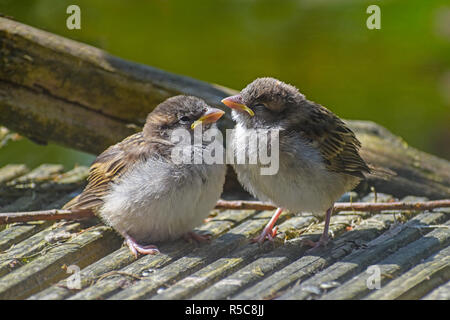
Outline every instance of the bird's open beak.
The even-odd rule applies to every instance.
[[[213,123],[220,119],[223,115],[225,112],[219,109],[215,108],[208,108],[208,110],[199,119],[192,123],[191,128],[192,129],[193,129],[200,124],[204,124]]]
[[[254,116],[254,114],[253,110],[248,107],[243,103],[242,98],[240,95],[234,95],[236,96],[232,96],[225,98],[222,100],[220,101],[230,108],[247,112],[250,116]]]

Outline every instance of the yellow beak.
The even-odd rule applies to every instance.
[[[254,114],[253,110],[246,106],[242,101],[242,97],[239,95],[234,95],[236,96],[231,96],[226,98],[220,101],[230,108],[247,112],[249,115],[253,117],[255,115]]]
[[[208,110],[199,119],[192,123],[191,128],[192,129],[193,129],[200,124],[214,123],[215,122],[221,118],[225,112],[222,110],[215,108],[208,108]]]

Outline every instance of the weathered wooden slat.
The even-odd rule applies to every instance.
[[[159,288],[162,293],[157,295],[156,298],[167,299],[175,299],[186,298],[219,279],[218,276],[222,277],[245,264],[250,262],[263,252],[274,248],[273,244],[268,244],[268,246],[262,248],[255,244],[251,244],[238,249],[238,252],[232,253],[226,258],[220,258],[203,268],[193,274],[189,275],[173,286],[166,290]],[[169,265],[166,270],[162,271],[160,277],[169,277],[171,282],[176,281],[181,278],[178,273],[177,277],[170,276],[170,271],[174,274],[180,270],[185,270],[191,267],[189,259],[187,257],[188,262],[182,267],[174,266],[178,261],[173,265]],[[293,217],[286,222],[286,227],[283,227],[284,223],[280,225],[281,231],[296,224],[292,222]],[[274,212],[265,212],[261,213],[266,221],[268,216]],[[149,297],[155,292],[147,292],[145,297]],[[343,225],[339,224],[335,226],[343,230]],[[192,267],[197,268],[195,259]],[[347,221],[353,217],[346,216]],[[252,227],[245,226],[246,229],[252,229]],[[290,218],[287,214],[285,218]],[[331,228],[335,228],[334,223]],[[146,290],[150,289],[147,286]],[[177,270],[175,272],[171,270]],[[182,259],[179,260],[184,262]]]
[[[123,240],[106,227],[99,232],[99,238],[82,248],[61,246],[54,248],[45,241],[46,235],[66,228],[78,230],[77,224],[47,225],[40,222],[28,224],[15,224],[0,232],[0,244],[5,241],[16,246],[4,246],[5,253],[0,253],[0,298],[11,299],[25,298],[36,299],[143,299],[208,299],[327,298],[350,298],[387,299],[424,298],[449,299],[445,284],[449,276],[449,234],[448,209],[438,209],[433,212],[384,212],[372,217],[370,213],[342,212],[332,217],[331,228],[336,237],[325,250],[305,255],[306,247],[300,243],[306,238],[315,240],[322,231],[323,224],[310,215],[297,216],[291,213],[284,213],[279,222],[279,234],[274,243],[265,242],[263,246],[248,243],[249,238],[258,234],[273,212],[233,211],[216,212],[197,230],[211,233],[218,238],[205,245],[188,244],[183,240],[158,245],[163,253],[155,256],[145,256],[135,260],[126,247],[118,248]],[[37,181],[29,178],[10,184],[11,188],[22,188],[30,197],[14,203],[19,208],[39,205],[43,208],[60,207],[81,190],[88,168],[78,167],[66,173],[54,173],[38,176]],[[365,286],[365,268],[374,263],[382,264],[382,289],[370,292]],[[64,264],[75,264],[82,268],[80,275],[82,291],[68,288],[68,274],[60,267]],[[377,193],[377,201],[388,201],[393,196]],[[362,201],[374,201],[376,195],[372,192]],[[4,287],[4,279],[11,281],[11,287]],[[57,251],[61,255],[55,260],[52,254]],[[396,227],[384,233],[393,223]],[[107,248],[115,240],[115,248]],[[426,200],[412,197],[410,201]],[[69,241],[91,231],[87,230]],[[397,224],[411,219],[407,224]],[[107,241],[101,237],[111,237]]]
[[[128,247],[124,246],[119,249],[107,255],[106,256],[83,269],[79,272],[80,288],[75,288],[68,286],[67,279],[60,280],[59,282],[29,297],[28,300],[59,300],[67,298],[76,293],[83,288],[93,285],[100,277],[100,276],[105,274],[114,270],[120,270],[137,259],[131,253]]]
[[[47,209],[59,207],[71,199],[72,197],[66,193],[83,184],[87,174],[87,168],[83,167],[76,168],[60,175],[62,168],[60,165],[41,165],[25,175],[11,181],[9,184],[13,186],[23,185],[25,183],[36,183],[33,181],[52,181],[54,186],[43,193],[36,193],[32,192],[19,198],[9,205],[2,208],[6,212],[22,211],[42,209]],[[51,225],[52,222],[46,221],[37,221],[32,223],[22,224],[16,224],[8,225],[6,229],[0,232],[0,251],[6,250],[12,245],[19,242]],[[61,186],[62,192],[59,192],[56,186]],[[30,190],[34,190],[32,186]]]
[[[2,208],[2,212],[15,212],[36,210],[41,208],[40,202],[35,200],[44,200],[48,198],[49,196],[48,194],[42,195],[30,192],[20,197],[15,200],[11,204],[7,205]],[[39,197],[39,199],[36,199],[36,197]]]
[[[55,182],[56,182],[63,185],[70,184],[74,184],[74,183],[78,185],[81,182],[86,182],[86,178],[88,177],[90,168],[85,166],[77,166],[72,169],[68,171],[61,174],[55,178]]]
[[[193,250],[193,246],[181,240],[171,244],[159,246],[163,253],[156,255],[150,255],[143,257],[119,270],[112,271],[108,276],[108,272],[102,274],[97,277],[91,286],[68,298],[71,300],[86,300],[103,299],[121,291],[123,289],[133,285],[136,281],[158,269],[163,267],[177,259],[182,255],[187,254]]]
[[[450,300],[450,281],[447,282],[447,283],[437,288],[428,294],[422,299],[426,300]]]
[[[281,268],[291,261],[289,257],[297,257],[303,255],[307,248],[299,243],[295,245],[286,248],[280,247],[274,257],[270,253],[253,262],[248,266],[228,277],[211,286],[204,291],[193,297],[195,299],[222,299],[231,297],[232,293],[243,290],[257,280],[262,280],[260,275],[259,277],[250,271],[257,269],[262,271],[263,274],[272,273]],[[370,213],[364,212],[343,212],[332,217],[330,227],[330,231],[338,235],[344,232],[347,227],[351,228],[360,223],[362,219],[370,216]],[[287,233],[288,238],[294,236],[300,232],[314,219],[310,216],[292,217],[278,227],[281,234]],[[323,223],[310,225],[307,229],[306,234],[316,233],[317,238],[323,229]],[[392,196],[380,194],[381,201],[386,201],[393,198]],[[241,299],[251,299],[255,297],[255,292],[250,290],[248,297],[244,297]],[[363,200],[371,201],[373,197],[369,196]],[[280,279],[275,281],[280,284],[285,279]],[[387,227],[388,223],[381,223],[382,226]],[[373,237],[380,234],[381,230],[373,235]],[[361,226],[357,226],[360,230],[357,234],[361,233]],[[394,218],[390,217],[392,223]],[[358,241],[354,239],[351,241]]]
[[[194,273],[184,278],[168,288],[157,292],[158,294],[152,297],[154,299],[170,300],[175,299],[186,299],[215,282],[221,278],[240,268],[244,265],[249,263],[263,253],[268,250],[267,248],[273,249],[274,245],[268,246],[260,246],[256,244],[248,244],[230,255],[226,255],[226,257],[222,257]]]
[[[153,256],[145,256],[134,262],[119,270],[120,273],[113,274],[111,277],[104,278],[73,296],[71,299],[104,299],[118,292],[126,286],[132,285],[133,277],[138,277],[147,276],[169,264],[183,256],[187,255],[196,249],[196,244],[189,244],[182,240],[172,243],[164,244],[160,246],[160,254]],[[226,232],[234,226],[249,218],[255,211],[243,210],[241,211],[224,211],[209,219],[209,222],[197,228],[197,232],[206,231],[211,234],[213,238]],[[84,276],[83,281],[93,281],[106,272],[103,268],[93,265],[90,277]],[[64,292],[63,296],[53,294],[50,289],[50,294],[57,299],[66,298],[70,296],[69,292]],[[49,298],[48,294],[42,298]]]
[[[99,226],[81,233],[70,240],[48,251],[44,255],[40,256],[29,263],[10,273],[0,279],[0,299],[23,299],[45,288],[49,285],[59,280],[68,276],[62,268],[65,265],[77,265],[80,269],[96,261],[105,255],[118,247],[122,243],[122,239],[110,228],[103,226]]]
[[[191,275],[179,281],[179,282],[158,294],[153,298],[160,299],[184,299],[189,298],[197,292],[205,288],[213,285],[216,281],[246,264],[251,262],[264,252],[271,251],[281,245],[281,241],[274,241],[274,243],[266,243],[262,246],[254,244],[249,244],[245,245],[236,252],[219,259],[210,264]],[[305,217],[291,217],[279,226],[280,237],[288,229],[295,227],[298,228],[306,227],[316,219],[311,216]],[[208,296],[207,299],[215,299]]]
[[[6,232],[0,233],[0,249],[3,247],[5,250],[11,247],[11,242],[21,246],[28,246],[31,248],[35,248],[27,242],[35,235],[42,240],[44,240],[46,235],[45,231],[57,228],[60,223],[55,223],[52,221],[37,221],[33,222],[24,224],[15,224],[6,229],[7,231],[11,231],[10,233]],[[68,194],[60,198],[44,207],[42,209],[47,209],[51,208],[60,207],[66,203],[72,198],[71,194]],[[21,252],[22,255],[27,256],[35,253],[31,251],[29,252]],[[79,226],[79,223],[73,223],[74,226]],[[39,232],[43,232],[40,236]],[[68,226],[64,226],[65,229]]]
[[[384,232],[395,220],[393,215],[377,215],[373,217],[365,220],[353,227],[353,229],[337,239],[333,240],[332,247],[318,254],[305,254],[305,250],[303,247],[298,255],[293,257],[293,261],[288,261],[289,264],[277,271],[255,284],[244,290],[233,290],[236,295],[231,298],[235,299],[244,300],[273,298],[280,294],[281,291],[292,284],[305,279],[325,268],[340,259],[350,254]],[[291,241],[291,246],[301,247],[301,245],[297,239]],[[264,264],[264,260],[254,262],[262,268],[265,268]]]
[[[37,193],[46,194],[64,193],[66,192],[82,186],[86,183],[86,179],[88,175],[89,168],[85,167],[77,167],[65,173],[60,173],[63,167],[59,165],[52,165],[44,164],[25,175],[11,181],[0,187],[0,195],[8,197],[15,197],[33,195]],[[5,213],[7,208],[3,207],[1,210]]]
[[[367,162],[380,167],[388,168],[398,174],[388,179],[388,180],[372,177],[364,181],[359,187],[360,193],[364,190],[368,191],[372,185],[378,191],[393,195],[400,198],[410,195],[424,197],[432,199],[449,198],[450,184],[445,182],[448,178],[450,182],[450,171],[447,166],[449,162],[426,153],[417,150],[411,147],[402,139],[394,135],[387,130],[372,122],[360,121],[352,121],[348,123],[355,132],[362,144],[361,155]]]
[[[347,257],[335,263],[326,269],[299,284],[295,285],[278,298],[283,299],[305,299],[318,296],[324,293],[324,284],[336,283],[336,285],[346,281],[355,275],[363,271],[369,266],[385,258],[398,249],[419,238],[431,230],[426,228],[422,229],[416,228],[442,223],[448,219],[448,214],[437,212],[431,213],[422,213],[406,223],[397,225],[395,228],[389,230],[377,238],[367,244],[367,248],[360,249],[354,252]]]
[[[295,250],[286,250],[282,248],[275,253],[264,255],[231,275],[222,279],[204,290],[193,296],[192,299],[197,300],[213,300],[226,299],[239,292],[246,289],[249,286],[261,280],[266,276],[270,275],[277,270],[283,267],[294,260],[293,251]],[[300,251],[296,256],[301,255]]]
[[[268,276],[290,263],[294,262],[300,256],[304,254],[308,247],[302,244],[302,240],[296,239],[292,240],[288,240],[285,245],[279,248],[274,252],[265,254],[240,270],[225,278],[191,298],[196,299],[222,299],[229,298],[235,293],[242,292],[257,281],[264,282],[263,278]],[[315,219],[310,216],[303,216],[301,217],[295,217],[288,220],[280,225],[279,229],[281,233],[285,233],[293,228],[295,230],[310,229],[305,234],[321,232],[321,229],[314,231],[315,228],[311,228],[311,222]],[[345,214],[342,216],[336,216],[332,218],[331,229],[334,230],[335,236],[343,233],[346,225],[351,225],[357,213],[350,215]],[[332,242],[334,247],[340,247],[346,242],[351,240],[345,235]],[[358,225],[357,237],[351,239],[353,244],[361,240],[362,229]],[[257,289],[248,291],[248,297],[242,297],[242,299],[254,299]],[[260,270],[260,273],[256,272],[253,270]],[[276,283],[281,283],[277,279]],[[368,213],[360,213],[363,215]],[[352,251],[349,248],[348,252]]]
[[[207,286],[212,286],[215,282],[221,278],[225,277],[236,269],[249,263],[253,265],[251,269],[244,272],[244,276],[247,275],[250,281],[255,274],[261,278],[261,274],[264,274],[263,269],[273,271],[266,267],[271,263],[267,261],[267,254],[262,259],[263,263],[259,265],[253,263],[264,251],[258,246],[252,244],[249,248],[245,247],[228,257],[220,259],[211,264],[166,290],[161,294],[155,297],[159,299],[186,299]],[[299,230],[306,229],[308,234],[321,233],[323,228],[322,223],[311,225],[314,218],[310,216],[304,217],[294,217],[279,225],[279,230],[281,235],[292,229]],[[274,267],[279,264],[287,263],[290,257],[302,255],[309,247],[299,244],[296,246],[289,246],[283,250],[283,248],[279,248],[274,259],[276,262],[271,264]],[[333,217],[330,225],[330,229],[336,236],[344,232],[347,226],[351,224],[356,218],[360,218],[364,215],[368,216],[368,213],[361,213],[361,215],[338,215]],[[226,296],[216,297],[220,292],[224,294],[223,285],[217,285],[222,290],[209,290],[212,296],[219,300],[228,297]],[[242,278],[235,281],[236,279],[225,281],[226,285],[232,283],[231,288],[237,289],[236,283],[248,285]],[[269,249],[274,249],[275,245],[271,245]],[[284,259],[280,259],[280,250]],[[206,298],[207,294],[202,297]]]
[[[19,174],[11,180],[12,179],[8,179],[8,181],[0,186],[0,195],[3,197],[22,196],[24,192],[23,188],[31,188],[35,185],[31,184],[35,181],[42,181],[49,180],[53,177],[58,173],[62,171],[63,167],[60,165],[52,165],[44,164],[28,172],[28,170],[24,170],[25,175]],[[17,188],[17,192],[13,192],[15,188]],[[1,211],[5,211],[5,207],[4,206]],[[18,172],[22,171],[19,168]],[[28,183],[28,185],[24,184]]]
[[[450,247],[447,247],[432,256],[399,277],[391,281],[365,298],[366,299],[380,300],[397,299],[419,299],[429,292],[431,290],[445,283],[450,280]]]
[[[38,232],[51,225],[51,222],[47,222],[37,221],[38,222],[28,223],[24,225],[19,224],[15,224],[11,226],[0,232],[0,252],[9,249],[13,245],[25,239]]]
[[[111,299],[143,299],[148,298],[157,293],[158,289],[165,289],[169,285],[197,271],[206,265],[211,263],[225,255],[229,254],[248,242],[250,238],[257,235],[268,221],[273,213],[272,211],[263,211],[253,216],[251,220],[245,221],[213,241],[210,246],[199,248],[188,255],[184,256],[165,267],[156,271],[148,277],[141,280],[134,285],[112,296]]]
[[[19,185],[23,183],[38,182],[42,181],[49,180],[59,173],[63,171],[64,167],[59,164],[42,164],[28,173],[19,177],[7,184],[10,185]]]
[[[37,221],[24,224],[17,223],[17,224],[8,225],[4,230],[0,232],[0,251],[6,250],[15,244],[46,228],[52,224],[52,221]]]
[[[8,164],[0,169],[0,184],[5,183],[29,172],[29,170],[27,166],[23,164]]]
[[[384,259],[376,263],[380,271],[380,278],[381,286],[390,281],[401,273],[429,256],[438,250],[450,244],[450,231],[449,233],[450,222],[447,222],[442,229],[439,227],[417,240],[411,243]],[[361,299],[375,289],[369,289],[367,285],[368,278],[372,276],[370,273],[362,272],[347,282],[321,297],[323,299]]]
[[[9,225],[5,230],[0,232],[0,252],[6,250],[12,246],[35,234],[52,225],[53,221],[36,221],[23,224],[16,223],[18,224]],[[70,194],[69,194],[47,205],[43,209],[59,207],[68,202],[72,198]]]
[[[65,226],[59,227],[55,224],[54,224],[38,233],[17,244],[4,253],[0,255],[0,277],[12,271],[36,257],[40,253],[44,254],[45,252],[52,244],[46,240],[49,236],[58,232],[73,232],[79,230],[80,226],[78,223],[73,223]]]
[[[5,146],[12,137],[12,132],[8,129],[6,127],[0,126],[0,149]]]
[[[51,180],[56,177],[59,173],[63,171],[63,166],[56,164],[43,164],[28,173],[12,180],[6,183],[6,186],[0,186],[0,195],[6,197],[19,197],[15,202],[1,208],[1,212],[28,211],[26,210],[40,209],[39,206],[40,201],[35,201],[35,188],[38,183],[40,183]],[[48,194],[40,196],[47,197]]]

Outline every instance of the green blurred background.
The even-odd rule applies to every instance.
[[[121,0],[0,0],[0,13],[12,16],[18,21],[98,47],[123,58],[240,90],[257,76],[272,76],[295,85],[310,99],[326,106],[343,118],[372,120],[383,125],[406,140],[410,145],[446,158],[450,160],[450,4],[443,0],[395,0],[387,1],[337,0],[282,1],[276,0],[223,0],[217,1]],[[0,166],[10,162],[25,163],[32,167],[44,162],[62,163],[69,169],[75,164],[89,165],[94,156],[52,145],[39,146],[23,138],[0,149]],[[66,7],[75,3],[81,7],[81,30],[67,30],[66,25]],[[366,9],[372,3],[381,7],[381,30],[369,30],[366,26],[367,14]]]

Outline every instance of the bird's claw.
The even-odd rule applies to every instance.
[[[152,255],[156,254],[160,252],[156,246],[152,245],[142,245],[138,244],[135,240],[130,237],[126,237],[126,243],[128,247],[132,253],[136,258],[138,257],[138,253],[145,255],[151,254]]]
[[[192,231],[185,234],[184,237],[185,240],[190,242],[192,240],[197,241],[195,242],[202,243],[207,242],[211,240],[212,236],[211,234],[205,234],[203,235]]]
[[[306,246],[311,246],[311,248],[306,251],[306,253],[310,253],[321,247],[326,247],[329,241],[329,238],[327,234],[327,236],[323,236],[323,234],[319,240],[320,241],[315,242],[311,240],[304,240],[304,244],[308,245]]]
[[[278,227],[277,226],[273,228],[268,228],[266,227],[259,236],[252,239],[251,242],[262,244],[266,239],[270,241],[273,241],[277,234]]]

